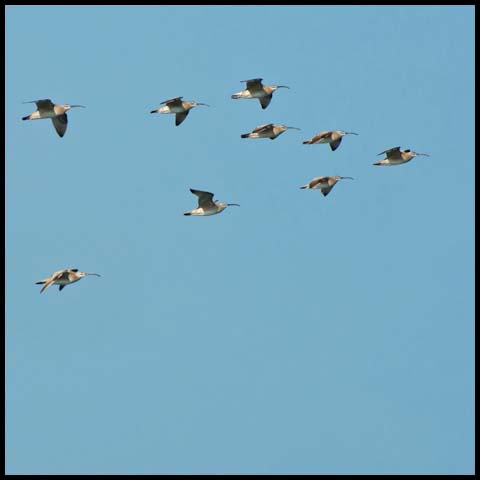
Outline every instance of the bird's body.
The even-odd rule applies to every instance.
[[[301,130],[295,127],[290,127],[282,125],[266,124],[257,127],[249,133],[241,135],[241,138],[269,138],[273,140],[281,134],[288,129],[294,129]]]
[[[408,149],[404,150],[401,150],[400,147],[396,147],[383,151],[377,155],[387,154],[385,158],[377,162],[373,163],[373,165],[390,166],[397,165],[409,162],[412,159],[417,156],[430,156],[427,154],[414,152]]]
[[[314,177],[309,183],[305,185],[300,187],[300,189],[320,189],[323,195],[326,196],[340,179],[353,179],[352,177],[330,176],[323,176],[319,177]]]
[[[350,134],[359,135],[354,132],[349,132],[338,130],[336,131],[324,131],[317,134],[310,139],[303,142],[303,144],[323,144],[327,143],[330,144],[331,150],[334,151],[337,149],[341,142],[344,135]]]
[[[90,275],[100,276],[99,274],[93,273],[79,272],[78,269],[64,269],[53,273],[51,276],[43,280],[36,282],[36,284],[41,284],[45,285],[41,288],[40,294],[53,284],[59,285],[59,292],[66,286],[70,284],[74,283],[78,281],[85,276]]]
[[[198,197],[198,208],[193,209],[184,213],[184,215],[203,216],[207,216],[214,215],[220,213],[224,210],[229,206],[240,206],[237,204],[232,204],[215,201],[213,199],[214,194],[209,192],[192,189],[190,189],[191,193],[192,193]]]
[[[32,113],[22,118],[22,120],[52,119],[53,124],[57,133],[61,137],[63,137],[67,128],[68,120],[66,112],[73,108],[77,107],[86,108],[81,105],[53,104],[50,99],[44,99],[25,103],[35,103],[38,109]]]
[[[189,113],[191,109],[199,105],[210,106],[206,104],[192,101],[182,101],[182,97],[177,97],[161,102],[163,106],[151,111],[150,113],[169,114],[175,114],[175,125],[177,126],[181,124],[185,119]]]
[[[262,109],[267,108],[272,98],[273,92],[279,88],[289,88],[288,86],[278,85],[262,85],[262,80],[264,79],[259,78],[255,79],[241,81],[246,83],[246,88],[243,90],[232,95],[231,98],[234,99],[258,99],[261,105]]]

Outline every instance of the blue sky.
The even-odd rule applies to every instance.
[[[6,468],[8,474],[285,473],[376,473],[465,474],[474,473],[474,10],[472,6],[405,6],[41,7],[14,6],[6,9]],[[66,136],[58,138],[50,121],[21,122],[35,107],[22,102],[44,98],[88,107],[71,111]],[[256,77],[291,88],[278,90],[265,111],[256,100],[232,100],[229,96],[243,88],[242,80]],[[186,217],[181,214],[197,205],[189,187],[211,191],[219,200],[242,205],[211,217]],[[103,275],[88,277],[60,292],[54,286],[41,295],[35,282],[69,266]],[[175,128],[173,115],[149,115],[163,100],[178,96],[212,105],[193,109],[184,123]],[[430,154],[397,167],[374,167],[378,152],[396,146]],[[302,128],[288,131],[273,141],[239,138],[263,123],[278,123]],[[333,153],[327,145],[301,145],[317,132],[333,129],[353,131]],[[298,187],[321,175],[353,176],[356,180],[339,182],[328,196]]]

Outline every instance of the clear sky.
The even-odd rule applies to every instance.
[[[6,470],[8,474],[292,473],[373,473],[468,474],[474,472],[474,14],[473,6],[298,6],[18,7],[6,8]],[[50,120],[21,122],[36,106],[22,102],[45,98],[88,107],[70,111],[66,136],[58,137]],[[241,80],[255,78],[290,87],[275,92],[269,108],[262,110],[257,100],[234,100],[229,97],[243,88]],[[241,204],[211,217],[187,217],[182,214],[198,204],[189,187],[213,192],[218,200]],[[183,124],[175,128],[173,115],[150,115],[163,100],[178,96],[212,105],[193,109]],[[41,295],[35,282],[64,267],[98,273],[60,291],[55,285]],[[430,154],[396,167],[372,167],[381,151],[396,146]],[[320,130],[354,130],[333,153],[327,145],[301,145]],[[243,139],[239,136],[266,122],[296,126],[276,139]],[[352,176],[355,180],[339,182],[326,198],[319,191],[298,189],[314,177],[325,175]]]

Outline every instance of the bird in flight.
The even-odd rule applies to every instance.
[[[235,203],[226,203],[215,201],[213,199],[214,194],[209,192],[194,189],[190,189],[191,193],[192,193],[198,197],[198,207],[189,211],[185,212],[184,215],[208,216],[220,213],[224,210],[229,206],[241,206]]]
[[[261,105],[262,109],[266,109],[272,99],[272,95],[274,91],[280,88],[289,88],[291,87],[280,85],[262,85],[262,78],[257,78],[255,79],[241,81],[246,83],[246,88],[243,90],[232,95],[231,98],[234,99],[258,99]]]
[[[40,294],[53,284],[59,285],[59,292],[66,286],[76,282],[88,275],[94,275],[100,277],[100,275],[96,273],[91,273],[81,272],[77,269],[64,269],[53,273],[51,276],[43,280],[36,282],[36,284],[43,284]]]
[[[66,112],[73,108],[80,107],[87,108],[82,105],[57,104],[53,104],[50,99],[45,99],[23,103],[35,103],[37,107],[37,110],[30,114],[22,118],[22,120],[34,120],[51,118],[56,131],[59,136],[63,137],[67,128],[68,120]]]
[[[176,97],[162,102],[159,104],[163,106],[151,111],[150,113],[171,114],[175,114],[175,125],[178,126],[185,120],[191,109],[199,105],[210,106],[206,104],[193,101],[182,101],[182,97]]]

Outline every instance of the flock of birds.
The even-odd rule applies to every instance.
[[[86,108],[82,105],[54,104],[49,98],[25,103],[35,103],[37,107],[36,111],[22,118],[24,120],[51,119],[57,133],[62,138],[65,134],[68,122],[67,113],[70,109],[77,107]],[[245,89],[232,95],[231,99],[258,99],[262,108],[266,110],[272,99],[273,92],[280,88],[290,88],[283,85],[263,85],[261,77],[249,80],[241,81],[246,83]],[[198,207],[184,213],[183,215],[208,216],[220,213],[229,206],[240,206],[234,203],[226,203],[213,200],[214,194],[206,191],[190,189],[191,193],[198,197]],[[149,113],[170,114],[175,114],[175,125],[179,126],[186,118],[193,107],[210,105],[193,101],[183,101],[181,96],[161,102],[161,106]],[[53,284],[59,285],[59,292],[66,286],[75,282],[88,275],[101,276],[95,273],[81,272],[77,269],[63,269],[54,273],[49,277],[35,283],[43,285],[40,294]],[[399,147],[393,147],[378,154],[387,156],[373,165],[381,166],[390,166],[403,164],[408,162],[417,156],[430,156],[424,153],[417,153],[408,149],[403,150]],[[329,144],[333,152],[340,146],[343,137],[347,135],[358,135],[357,133],[338,130],[320,132],[302,144]],[[240,138],[270,138],[272,141],[288,129],[301,130],[295,127],[271,124],[259,125],[249,133],[242,134]],[[325,197],[340,179],[353,179],[352,177],[332,176],[321,176],[313,178],[308,184],[299,187],[303,189],[319,189]]]

